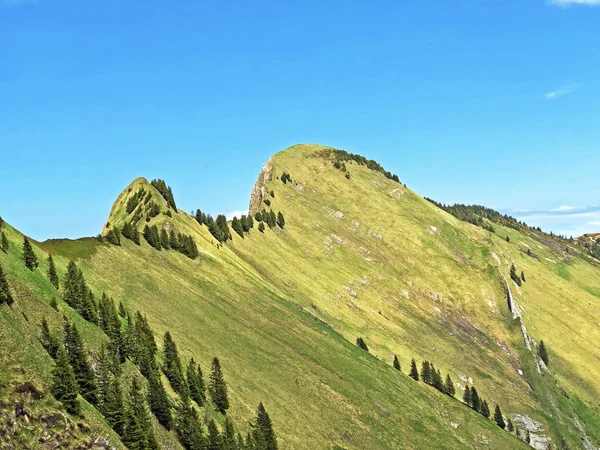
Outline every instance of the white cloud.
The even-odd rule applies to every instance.
[[[232,220],[234,216],[240,217],[243,215],[247,215],[249,211],[245,210],[236,210],[228,213],[225,213],[227,220]]]
[[[560,212],[571,211],[577,209],[577,207],[571,206],[562,205],[557,208],[551,209],[549,210],[552,212]]]
[[[583,85],[580,83],[568,83],[555,90],[549,92],[544,95],[545,100],[553,100],[573,92]]]
[[[555,5],[563,7],[566,7],[574,5],[596,6],[600,6],[600,0],[549,0],[549,3]]]

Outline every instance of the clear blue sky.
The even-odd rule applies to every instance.
[[[600,61],[600,0],[555,1],[533,0],[274,1],[160,1],[0,0],[0,216],[36,239],[98,234],[118,193],[136,176],[164,178],[173,188],[179,206],[189,211],[198,207],[212,213],[244,210],[262,163],[275,152],[295,143],[322,143],[375,158],[420,194],[445,202],[479,203],[516,214],[551,231],[573,234],[600,229]]]

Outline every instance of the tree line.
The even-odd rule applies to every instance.
[[[172,227],[168,233],[163,226],[159,232],[157,225],[145,225],[143,232],[143,235],[148,244],[157,250],[174,250],[179,252],[192,259],[198,258],[199,252],[197,246],[192,236],[180,233],[176,233]]]

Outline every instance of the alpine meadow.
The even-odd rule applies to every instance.
[[[554,235],[483,206],[442,204],[422,197],[403,182],[402,174],[389,173],[379,162],[335,148],[301,143],[275,154],[264,165],[249,199],[249,211],[230,220],[223,215],[211,217],[200,203],[194,211],[182,211],[168,180],[137,178],[118,195],[105,224],[98,223],[98,237],[37,241],[18,232],[18,224],[0,222],[0,448],[277,450],[282,449],[599,449],[600,445],[600,240],[596,235],[572,237]]]

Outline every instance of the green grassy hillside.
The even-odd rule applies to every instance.
[[[284,213],[286,226],[252,231],[220,245],[206,227],[181,210],[177,211],[143,178],[138,178],[119,196],[102,231],[104,235],[134,219],[141,232],[146,223],[192,236],[200,253],[194,260],[172,250],[157,251],[142,239],[139,246],[122,237],[120,247],[97,239],[47,241],[35,247],[42,265],[31,273],[20,260],[21,235],[5,224],[11,246],[8,254],[0,253],[0,261],[17,296],[13,307],[0,306],[2,357],[13,359],[1,375],[8,381],[22,370],[46,391],[52,362],[37,341],[42,316],[60,328],[63,312],[80,326],[91,353],[97,352],[106,336],[71,310],[46,278],[45,253],[53,253],[62,280],[69,260],[76,260],[95,296],[105,292],[132,312],[138,310],[146,315],[158,339],[169,329],[176,341],[185,363],[193,356],[207,374],[213,355],[220,358],[229,387],[231,407],[228,413],[242,434],[247,434],[258,403],[263,401],[274,423],[281,449],[445,448],[525,448],[526,429],[535,448],[560,448],[562,441],[571,448],[594,448],[600,441],[599,393],[600,341],[600,270],[579,247],[570,249],[539,234],[521,232],[494,224],[496,234],[458,220],[382,173],[348,160],[340,171],[324,147],[300,144],[275,155],[265,166],[252,195],[252,214],[264,208]],[[411,358],[431,361],[454,380],[457,392],[455,400],[407,376]],[[460,402],[466,382],[473,384],[493,409],[496,403],[519,428],[521,440]],[[546,342],[550,356],[549,372],[541,368],[535,349],[527,350],[520,323],[508,309],[506,286],[511,290],[531,339]],[[91,435],[108,437],[114,445],[120,445],[99,414],[88,404],[85,419]],[[525,273],[527,281],[519,288],[509,278],[510,263]],[[126,204],[143,188],[147,202],[128,213]],[[221,426],[225,418],[210,406],[199,410],[204,422],[214,417]],[[173,446],[176,438],[155,423],[155,430],[164,446]],[[358,336],[366,339],[370,354],[354,345]],[[161,212],[150,219],[146,207],[153,201]],[[48,394],[39,407],[59,408]],[[393,355],[399,355],[402,374],[391,367]],[[58,298],[59,312],[49,307],[51,298]],[[279,179],[285,171],[293,181],[284,183]],[[9,392],[8,385],[0,380],[1,392]],[[127,362],[129,375],[137,370]]]

